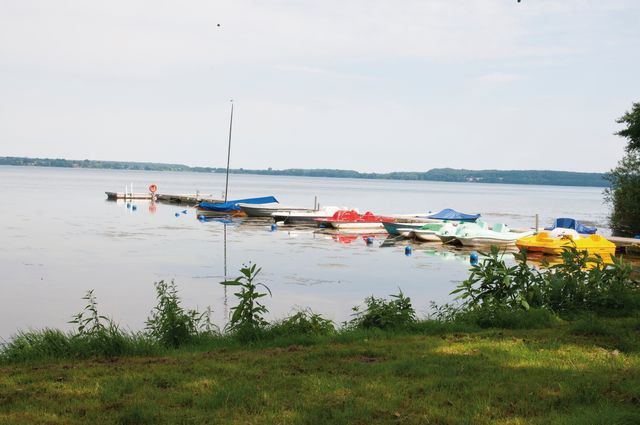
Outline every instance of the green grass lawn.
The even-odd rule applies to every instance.
[[[318,340],[306,345],[257,346],[183,350],[156,357],[135,357],[0,365],[0,424],[279,424],[550,424],[640,424],[640,321],[636,319],[606,320],[606,326],[560,324],[549,329],[509,331],[495,330],[465,333],[417,331],[411,334],[395,334],[391,332],[353,332]]]

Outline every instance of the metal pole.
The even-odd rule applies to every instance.
[[[233,100],[231,100],[231,108],[230,123],[229,132],[228,149],[228,153],[226,173],[225,189],[224,200],[226,202],[228,198],[228,181],[229,177],[230,155],[231,141],[232,133],[233,111]]]
[[[535,231],[536,235],[538,233],[539,225],[539,214],[536,213],[535,216]]]
[[[225,283],[228,279],[227,274],[227,224],[223,222],[224,236],[224,279]],[[225,320],[228,320],[228,304],[227,291],[227,287],[228,286],[224,285],[224,310]]]

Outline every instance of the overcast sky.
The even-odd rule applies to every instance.
[[[622,156],[624,141],[612,134],[620,127],[614,121],[636,101],[640,101],[640,0],[453,0],[318,0],[314,1],[124,0],[95,1],[79,0],[0,0],[0,156],[22,156],[169,162],[208,166],[225,166],[230,99],[235,103],[232,168],[337,168],[363,171],[424,170],[434,167],[606,171]]]

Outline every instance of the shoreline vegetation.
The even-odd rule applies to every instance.
[[[230,169],[230,173],[237,174],[271,175],[278,176],[320,177],[422,181],[459,182],[513,184],[600,187],[611,187],[605,173],[595,173],[543,170],[474,170],[443,168],[437,168],[421,172],[363,173],[352,170],[320,169],[286,169],[278,170],[269,168],[261,170],[239,168],[241,169]],[[0,165],[106,169],[158,171],[201,172],[206,173],[226,173],[226,168],[204,167],[192,167],[180,164],[172,164],[141,162],[54,159],[44,158],[10,157],[0,157]]]
[[[0,345],[0,423],[172,424],[176,423],[287,424],[424,424],[493,423],[516,424],[635,424],[640,422],[640,287],[636,270],[619,258],[610,264],[570,247],[563,252],[563,263],[531,270],[524,253],[514,255],[515,265],[506,264],[505,255],[493,247],[454,291],[458,302],[432,307],[430,316],[418,319],[411,299],[400,291],[388,298],[367,297],[362,305],[354,307],[351,319],[338,326],[307,308],[270,324],[266,318],[271,290],[259,281],[260,270],[254,263],[242,268],[238,278],[220,283],[231,288],[237,301],[224,330],[210,323],[210,308],[202,312],[183,308],[175,283],[155,282],[156,303],[142,332],[125,331],[99,311],[97,299],[92,290],[85,295],[86,307],[71,320],[78,330],[67,333],[52,329],[22,332]]]

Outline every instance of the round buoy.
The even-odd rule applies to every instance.
[[[127,203],[126,206],[127,208],[131,208],[131,203]]]
[[[470,255],[469,259],[471,265],[475,265],[478,264],[479,258],[478,254],[476,252],[472,252]]]
[[[411,246],[406,246],[404,252],[406,256],[410,256],[412,254],[412,250]]]
[[[176,212],[175,215],[175,217],[179,217],[180,215],[180,213]]]
[[[369,245],[373,244],[374,240],[374,238],[372,237],[367,237],[365,240],[366,244]]]
[[[149,191],[152,193],[156,193],[157,191],[157,185],[155,184],[151,184],[149,187]]]
[[[182,213],[183,214],[187,214],[187,210],[183,210]]]
[[[131,211],[136,211],[137,210],[137,206],[136,205],[132,205],[131,209],[133,210]]]
[[[278,226],[274,223],[272,223],[270,227],[270,228],[272,232],[275,231],[276,231],[277,227]]]

